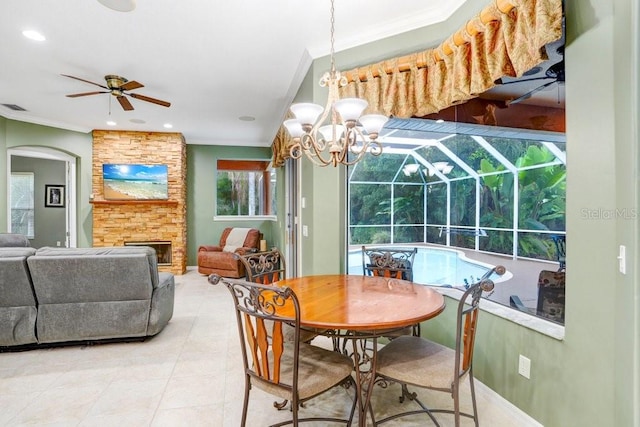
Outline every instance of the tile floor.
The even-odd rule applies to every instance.
[[[205,277],[190,268],[187,274],[176,277],[176,298],[173,318],[160,334],[145,342],[66,347],[0,354],[0,426],[9,426],[238,426],[242,408],[243,384],[236,326],[227,288],[209,285]],[[539,425],[481,383],[476,382],[481,425],[493,427],[534,426]],[[277,411],[271,406],[274,399],[256,389],[251,394],[248,426],[263,426],[287,418],[289,411]],[[338,389],[307,403],[301,414],[318,413],[347,413],[353,390]],[[394,410],[397,406],[398,387],[385,390],[378,388],[374,394],[373,405],[378,415]],[[451,407],[451,398],[444,393],[423,395],[430,404]],[[432,425],[426,418],[414,418],[385,425],[419,426]],[[438,415],[444,426],[453,425],[452,416]],[[463,420],[463,425],[474,425],[470,420]]]

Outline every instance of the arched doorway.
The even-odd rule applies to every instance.
[[[76,227],[76,158],[59,150],[42,147],[23,146],[7,150],[7,180],[10,184],[16,176],[30,175],[33,182],[31,210],[28,221],[30,222],[28,228],[31,242],[33,247],[53,246],[76,247],[77,238]],[[15,225],[12,220],[16,207],[12,203],[11,184],[7,196],[7,203],[8,231],[14,231]],[[47,199],[48,196],[61,196],[53,203]]]

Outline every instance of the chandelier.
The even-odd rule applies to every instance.
[[[331,8],[330,71],[326,72],[320,80],[320,87],[328,87],[328,98],[326,106],[310,103],[300,103],[291,105],[290,110],[296,118],[287,120],[283,123],[294,143],[290,146],[290,156],[297,160],[304,154],[316,165],[323,166],[343,164],[352,165],[361,160],[367,152],[378,157],[382,152],[382,145],[376,140],[388,117],[378,114],[361,115],[368,105],[367,101],[357,98],[339,98],[339,87],[348,85],[347,78],[335,69],[334,52],[334,0],[331,0]]]

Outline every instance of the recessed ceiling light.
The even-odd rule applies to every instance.
[[[443,119],[440,119],[436,120],[436,123],[444,123],[444,120]]]
[[[129,12],[134,10],[136,6],[135,0],[97,0],[104,6],[113,10],[123,12]]]
[[[169,123],[165,123],[163,126],[164,128],[169,129],[173,128],[173,125]]]
[[[137,119],[133,118],[135,119],[130,119],[130,121],[131,123],[142,124],[146,123],[146,121],[142,119]]]
[[[255,117],[251,116],[241,116],[240,115],[239,120],[244,121],[254,121],[255,119]]]
[[[106,124],[110,126],[115,126],[118,124],[114,121],[107,121]]]
[[[38,41],[44,41],[46,40],[45,36],[38,32],[34,30],[24,30],[22,33],[25,37],[31,40]]]

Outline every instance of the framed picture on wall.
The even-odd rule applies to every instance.
[[[45,185],[45,207],[58,207],[65,208],[65,185]]]

